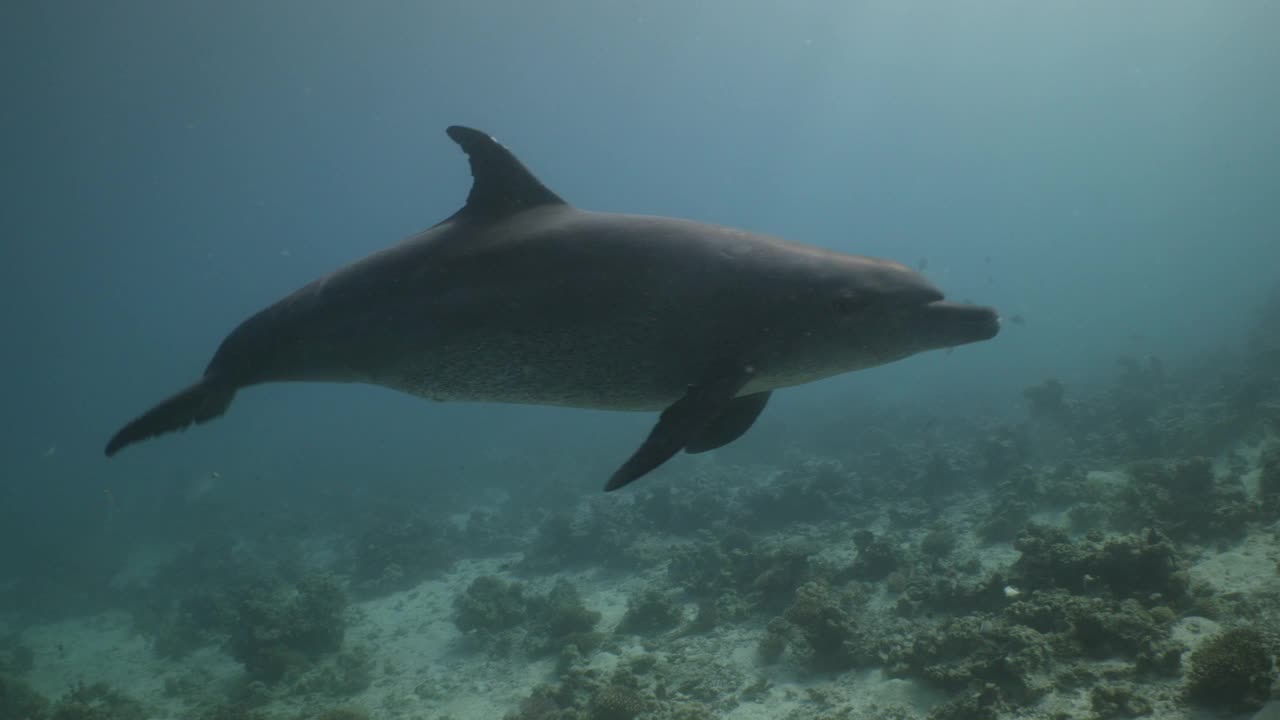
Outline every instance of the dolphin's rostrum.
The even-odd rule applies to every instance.
[[[573,208],[545,186],[506,148],[478,130],[455,126],[446,131],[469,157],[474,183],[463,209],[429,229],[315,281],[246,320],[223,341],[200,380],[126,425],[107,443],[106,452],[222,415],[239,389],[260,383],[286,381],[367,382],[438,400],[506,402],[639,411],[661,410],[661,417],[641,446],[610,479],[605,489],[618,489],[654,469],[680,451],[701,452],[720,447],[744,434],[763,410],[772,390],[890,362],[919,352],[992,338],[1000,329],[994,310],[951,302],[923,276],[896,262],[843,254],[739,230],[673,218],[597,213]]]

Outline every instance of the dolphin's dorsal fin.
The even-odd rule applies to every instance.
[[[566,202],[545,186],[506,148],[486,133],[470,128],[455,125],[447,128],[448,136],[459,144],[468,156],[473,178],[473,185],[464,207],[454,216],[477,220],[502,218],[530,208],[546,205],[562,205]]]

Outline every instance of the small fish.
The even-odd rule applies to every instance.
[[[927,269],[929,264],[927,257],[922,257],[917,260],[916,267],[917,271],[923,272]]]
[[[1008,318],[1010,322],[1016,325],[1025,325],[1025,318],[1020,314],[1015,314]]]

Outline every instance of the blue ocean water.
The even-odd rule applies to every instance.
[[[764,465],[785,471],[801,452],[853,461],[849,447],[875,417],[897,436],[921,427],[925,416],[964,425],[1025,422],[1025,388],[1056,377],[1076,399],[1116,381],[1118,357],[1156,358],[1171,371],[1202,378],[1246,352],[1248,337],[1276,332],[1258,313],[1277,288],[1280,238],[1280,142],[1277,138],[1280,7],[1272,3],[1138,2],[625,2],[144,2],[50,4],[19,0],[1,9],[0,323],[7,396],[0,408],[0,583],[8,632],[112,610],[136,613],[138,600],[119,577],[155,548],[185,547],[211,531],[260,540],[267,528],[301,543],[378,524],[384,503],[457,514],[531,484],[548,488],[547,512],[586,502],[650,429],[654,416],[502,405],[433,404],[377,388],[320,384],[266,386],[242,392],[225,419],[103,459],[102,444],[124,422],[197,377],[221,338],[246,316],[312,279],[445,218],[464,202],[471,178],[463,155],[442,130],[460,123],[494,134],[567,201],[585,208],[676,216],[721,223],[916,266],[951,296],[997,307],[1006,321],[997,339],[777,393],[754,431],[710,460],[680,457],[646,481],[678,488],[709,468]],[[92,667],[67,668],[36,652],[35,684],[95,678]],[[438,718],[433,709],[375,709],[373,716]],[[1242,442],[1273,431],[1256,424],[1239,430]]]

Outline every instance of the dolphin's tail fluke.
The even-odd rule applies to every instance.
[[[205,379],[175,394],[125,426],[112,437],[105,449],[105,454],[110,457],[126,446],[170,432],[182,430],[193,424],[203,423],[222,415],[229,406],[235,394],[235,388],[212,383]]]

